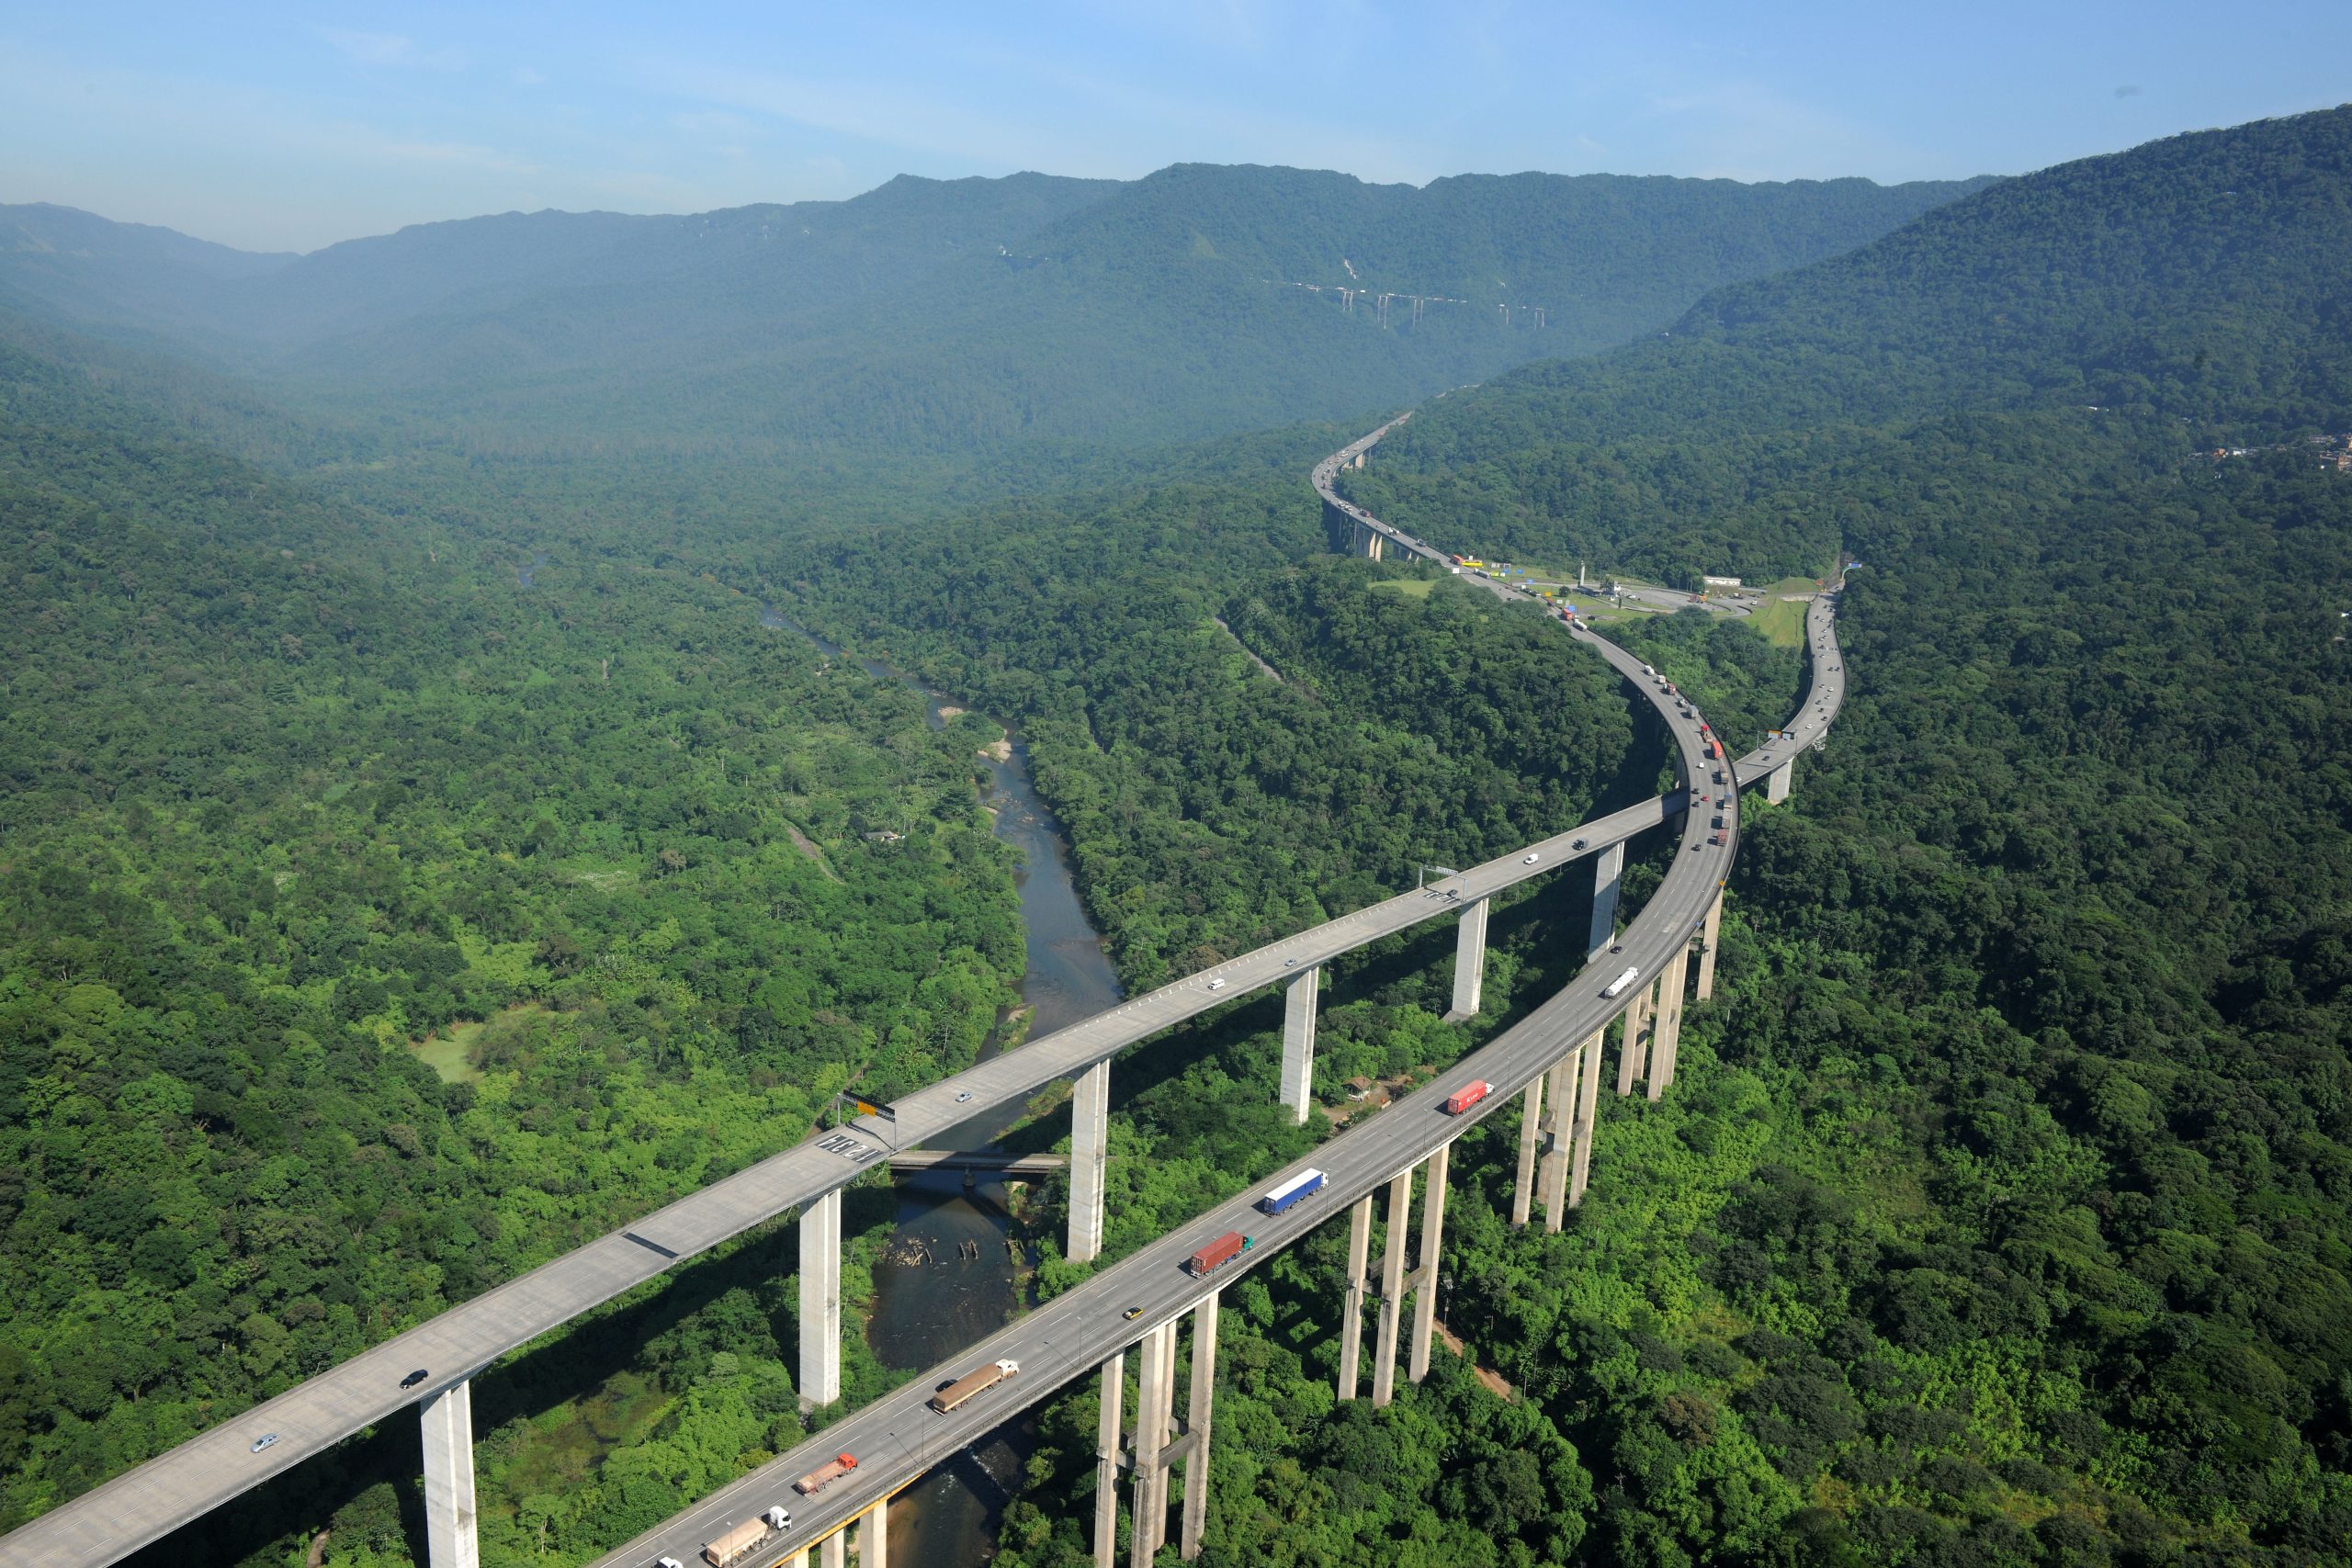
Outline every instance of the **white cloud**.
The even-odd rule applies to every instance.
[[[401,35],[322,28],[318,34],[323,40],[356,62],[370,65],[441,70],[463,70],[469,62],[464,52],[452,49],[425,49]]]

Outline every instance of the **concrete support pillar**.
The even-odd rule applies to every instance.
[[[1622,840],[1600,852],[1595,858],[1595,882],[1588,953],[1596,953],[1605,950],[1614,940],[1614,924],[1624,861],[1624,847]]]
[[[1580,1046],[1566,1055],[1548,1070],[1547,1097],[1541,1182],[1547,1233],[1557,1234],[1562,1229],[1566,1207],[1567,1173],[1570,1161],[1573,1116],[1584,1065],[1584,1052]]]
[[[1159,1458],[1168,1438],[1171,1414],[1174,1354],[1177,1321],[1173,1319],[1144,1337],[1136,1424],[1130,1559],[1133,1568],[1148,1568],[1164,1538],[1168,1472]]]
[[[1459,1022],[1476,1015],[1480,1011],[1489,907],[1489,900],[1482,897],[1464,906],[1459,918],[1452,1008],[1444,1017],[1447,1022]]]
[[[1586,1060],[1570,1134],[1574,1146],[1568,1197],[1569,1208],[1579,1207],[1587,1187],[1597,1112],[1597,1103],[1606,1031],[1605,1024],[1588,1039],[1582,1050]]]
[[[1719,939],[1723,897],[1720,891],[1709,907],[1702,933],[1695,999],[1703,1002],[1712,999]]]
[[[1545,1079],[1541,1074],[1529,1083],[1522,1094],[1523,1106],[1518,1149],[1518,1162],[1513,1194],[1511,1222],[1514,1226],[1525,1226],[1531,1214],[1534,1189],[1535,1164],[1539,1152]]]
[[[1676,951],[1660,980],[1659,1010],[1647,1091],[1651,1100],[1657,1100],[1673,1080],[1688,968],[1688,947]]]
[[[1392,1399],[1406,1249],[1406,1233],[1409,1227],[1413,1170],[1409,1166],[1390,1180],[1384,1258],[1382,1293],[1379,1306],[1372,1399],[1375,1407],[1385,1407]]]
[[[1630,1095],[1642,1069],[1645,1047],[1643,1042],[1643,1032],[1651,986],[1646,980],[1637,984],[1632,1003],[1623,1015],[1624,1026],[1616,1091],[1621,1097]]]
[[[835,1404],[841,1396],[841,1190],[837,1188],[803,1209],[799,1222],[799,1399],[803,1411]]]
[[[1107,1160],[1107,1115],[1109,1097],[1110,1061],[1106,1058],[1077,1076],[1072,1103],[1072,1136],[1066,1256],[1073,1262],[1090,1261],[1100,1254],[1102,1235]]]
[[[1115,1568],[1116,1546],[1117,1487],[1123,1421],[1125,1351],[1111,1356],[1102,1366],[1098,1430],[1098,1461],[1094,1534],[1094,1561],[1099,1568]]]
[[[1792,783],[1792,772],[1795,759],[1792,755],[1767,776],[1767,802],[1779,803],[1787,800]]]
[[[1640,1079],[1645,1087],[1647,1098],[1656,1101],[1659,1092],[1658,1072],[1662,1043],[1659,1036],[1664,1014],[1663,980],[1662,975],[1657,983],[1645,982],[1644,987],[1649,1008],[1649,1028],[1646,1046],[1640,1060]]]
[[[819,1548],[820,1568],[847,1568],[848,1531],[844,1529],[825,1539]]]
[[[1319,994],[1320,965],[1308,968],[1285,983],[1285,1007],[1281,1081],[1281,1102],[1293,1112],[1293,1124],[1305,1124],[1312,1101],[1312,1077]]]
[[[888,1498],[880,1501],[861,1519],[858,1529],[857,1553],[860,1568],[888,1568]]]
[[[424,1399],[419,1406],[423,1438],[423,1475],[430,1568],[479,1568],[479,1554],[469,1382],[459,1382]]]
[[[1417,1293],[1408,1359],[1408,1377],[1415,1384],[1424,1380],[1428,1372],[1436,1307],[1438,1269],[1442,1251],[1451,1142],[1439,1145],[1426,1163]]]
[[[1185,1459],[1185,1477],[1181,1524],[1180,1558],[1190,1562],[1199,1556],[1204,1529],[1209,1482],[1209,1453],[1216,1371],[1219,1295],[1214,1291],[1194,1308],[1192,1347],[1192,1382],[1187,1429],[1193,1445]]]
[[[1368,1192],[1353,1205],[1351,1212],[1348,1267],[1344,1293],[1345,1301],[1337,1382],[1337,1398],[1344,1402],[1355,1398],[1361,1366],[1361,1337],[1365,1275],[1368,1263],[1369,1235],[1374,1200]]]

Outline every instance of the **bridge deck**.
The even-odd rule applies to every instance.
[[[1653,976],[1690,941],[1726,878],[1737,840],[1713,846],[1705,815],[1689,815],[1675,863],[1605,962],[1587,966],[1567,987],[1492,1043],[1387,1109],[1322,1143],[1313,1155],[1193,1219],[884,1398],[829,1425],[822,1433],[598,1560],[593,1568],[637,1568],[664,1554],[686,1562],[728,1521],[752,1516],[827,1456],[845,1450],[860,1458],[859,1470],[794,1508],[794,1525],[753,1558],[752,1568],[835,1533],[909,1480],[1080,1377],[1196,1303],[1208,1289],[1222,1288],[1505,1104],[1554,1063],[1630,1006],[1640,987],[1612,999],[1600,995],[1600,977],[1631,963]],[[1668,724],[1684,777],[1702,776],[1698,718],[1683,718],[1634,656],[1579,627],[1572,629],[1649,699]],[[996,1359],[1019,1361],[1021,1375],[949,1415],[930,1408],[927,1397],[940,1382]],[[1218,1270],[1214,1288],[1190,1276],[1182,1262],[1207,1241],[1234,1229],[1251,1235],[1256,1245]],[[1311,1166],[1327,1172],[1324,1190],[1278,1217],[1256,1210],[1256,1198]],[[1824,597],[1807,617],[1816,680],[1827,673],[1844,687],[1834,632],[1834,603]],[[1494,1090],[1460,1117],[1442,1113],[1444,1099],[1478,1077]],[[1784,761],[1765,748],[1734,765],[1759,778]],[[1809,686],[1801,712],[1836,713],[1828,686]]]
[[[846,1130],[822,1132],[404,1332],[61,1506],[0,1539],[0,1560],[99,1568],[198,1517],[214,1507],[735,1235],[825,1195],[888,1154],[878,1127],[865,1119]],[[1192,1017],[1371,942],[1603,850],[1683,814],[1688,793],[1679,790],[1566,830],[1432,885],[1344,916],[1151,992],[899,1100],[895,1141],[916,1144],[975,1115],[1009,1105]],[[1577,634],[1627,674],[1666,717],[1687,770],[1698,764],[1694,721],[1680,719],[1638,673],[1638,661],[1579,629]],[[1667,886],[1697,885],[1687,873],[1729,862],[1729,846],[1679,859]],[[1738,763],[1743,782],[1779,764],[1767,747]],[[1441,561],[1431,547],[1367,518],[1405,547]],[[433,1374],[422,1386],[403,1391],[400,1380],[419,1367]],[[270,1431],[279,1439],[259,1455],[249,1445]],[[1315,475],[1327,495],[1333,459]],[[1507,600],[1526,596],[1478,579]],[[1363,450],[1396,421],[1350,450]],[[1710,897],[1724,873],[1705,879]]]

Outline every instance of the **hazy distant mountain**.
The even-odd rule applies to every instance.
[[[154,329],[183,333],[201,330],[211,300],[224,287],[277,273],[299,258],[290,254],[254,254],[197,240],[165,228],[109,220],[74,209],[44,203],[0,207],[0,302],[85,323]]]
[[[2352,245],[2352,107],[2183,136],[2020,176],[1932,212],[1869,245],[1804,269],[1714,291],[1661,335],[1597,356],[1529,366],[1429,409],[1381,448],[1379,463],[1347,482],[1375,510],[1495,553],[1599,558],[1660,573],[1703,561],[1754,576],[1819,570],[1856,539],[1856,510],[1835,500],[1857,488],[1860,448],[1939,421],[2002,421],[1998,440],[1973,429],[1968,440],[2070,452],[2092,440],[2137,442],[2121,471],[2175,464],[2191,447],[2256,446],[2343,428],[2352,418],[2352,307],[2345,263]],[[1751,513],[1775,484],[1788,493],[1766,516]],[[1912,502],[1874,502],[1897,516]]]
[[[2177,137],[2020,176],[1932,212],[1873,243],[1804,269],[1724,288],[1701,301],[1663,337],[1599,359],[1532,366],[1419,418],[1383,455],[1435,469],[1456,468],[1513,446],[1887,421],[1954,410],[2136,412],[2251,438],[2286,427],[2335,428],[2352,408],[2352,299],[2346,262],[2352,246],[2352,107]]]
[[[1038,176],[944,182],[902,178],[850,201],[742,208],[684,218],[543,212],[421,226],[295,258],[249,258],[242,274],[97,244],[0,256],[0,288],[85,327],[157,331],[350,412],[401,412],[505,445],[590,441],[707,447],[735,441],[944,448],[1023,437],[1174,439],[1407,400],[1538,357],[1588,352],[1669,321],[1713,286],[1784,270],[1863,243],[1982,182],[1878,186],[1860,180],[1770,185],[1609,176],[1464,176],[1417,188],[1290,169],[1180,165],[1131,184]]]

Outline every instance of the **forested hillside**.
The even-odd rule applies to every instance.
[[[848,202],[752,207],[676,219],[548,212],[424,225],[292,260],[251,257],[248,276],[227,276],[211,251],[55,209],[7,209],[17,243],[0,253],[0,290],[90,328],[162,335],[273,378],[288,394],[363,426],[397,412],[409,434],[456,434],[469,446],[584,454],[653,449],[732,455],[774,449],[942,452],[1039,440],[1163,444],[1410,400],[1543,355],[1589,352],[1669,321],[1708,288],[1850,249],[1982,182],[1877,186],[1859,180],[1769,185],[1609,176],[1459,176],[1418,190],[1292,169],[1182,165],[1130,184],[1020,175],[999,181],[899,179]]]
[[[2352,1144],[2342,959],[2352,883],[2344,736],[2352,478],[2314,461],[2305,434],[2352,425],[2341,280],[2352,114],[2340,112],[2174,141],[2006,184],[1848,258],[1705,301],[1670,340],[1519,377],[1417,418],[1351,484],[1402,525],[1465,546],[1770,576],[1856,556],[1841,629],[1854,694],[1828,750],[1799,762],[1797,800],[1749,818],[1727,960],[1735,997],[1666,1112],[1638,1112],[1645,1156],[1683,1183],[1633,1297],[1581,1308],[1518,1301],[1495,1353],[1586,1419],[1577,1447],[1617,1491],[1594,1523],[1622,1562],[1718,1555],[1802,1561],[2334,1561],[2352,1529],[2352,1318],[2346,1314]],[[1540,1259],[1609,1270],[1630,1179],[1605,1131],[1591,1211]],[[1678,624],[1625,634],[1707,700],[1709,671],[1677,655]],[[1557,1371],[1524,1360],[1527,1332],[1569,1353]],[[1715,1118],[1746,1098],[1733,1161]],[[2277,450],[2200,457],[2220,434]],[[1783,1535],[1742,1533],[1760,1511]]]
[[[0,359],[0,1494],[2,1529],[436,1310],[805,1134],[829,1091],[851,1077],[884,1093],[969,1062],[1023,964],[1010,868],[977,809],[970,757],[992,729],[976,720],[933,733],[912,693],[821,660],[799,637],[759,627],[755,604],[683,571],[503,552],[490,538],[386,522],[177,437],[173,421],[93,391],[83,366],[8,348]],[[709,1395],[707,1421],[797,1434],[781,1359]],[[304,1469],[301,1515],[326,1512],[365,1453]],[[682,1501],[683,1469],[630,1494],[653,1517]],[[673,1443],[688,1450],[707,1427],[678,1417]]]
[[[1655,572],[1849,573],[1841,620],[1852,700],[1784,807],[1749,806],[1714,1006],[1693,1010],[1668,1099],[1604,1102],[1589,1198],[1558,1236],[1510,1228],[1510,1116],[1458,1146],[1441,1297],[1465,1349],[1384,1412],[1331,1397],[1342,1237],[1332,1226],[1227,1292],[1208,1552],[1212,1564],[2332,1564],[2352,1535],[2352,832],[2346,694],[2352,488],[2303,438],[2352,426],[2345,291],[2352,112],[2181,138],[1975,192],[1651,182],[1447,181],[1413,194],[1288,171],[1174,170],[1109,194],[981,182],[955,199],[1025,207],[1023,244],[923,260],[924,183],[886,187],[818,249],[844,272],[872,245],[960,283],[916,309],[791,317],[742,262],[785,239],[756,213],[704,246],[688,221],[515,216],[348,250],[302,306],[324,418],[296,427],[217,373],[155,363],[246,265],[153,236],[84,234],[105,276],[40,259],[90,300],[149,279],[107,349],[0,321],[0,1529],[548,1253],[799,1136],[844,1079],[887,1093],[970,1059],[1022,964],[1011,874],[972,795],[978,716],[930,730],[916,695],[757,626],[760,597],[1023,726],[1092,914],[1131,985],[1158,981],[1656,789],[1652,721],[1550,625],[1421,568],[1329,559],[1296,429],[1214,448],[1218,471],[1171,483],[1165,458],[1074,447],[1391,403],[1546,349],[1510,305],[1553,274],[1581,288],[1578,349],[1670,319],[1701,292],[1904,226],[1855,254],[1709,294],[1663,335],[1427,406],[1350,484],[1375,509],[1442,545]],[[581,1562],[797,1439],[786,1250],[771,1226],[481,1382],[487,1560]],[[1242,998],[1121,1064],[1108,1257],[1312,1146],[1273,1107],[1279,1002]],[[1401,936],[1330,966],[1317,1091],[1453,1061],[1575,972],[1587,897],[1573,877],[1540,880],[1498,908],[1485,1015],[1444,1024],[1451,932]],[[396,1562],[410,1548],[413,1431],[308,1466],[156,1553],[300,1560],[299,1529],[332,1523],[334,1562]],[[1739,625],[1680,615],[1616,626],[1739,740],[1788,712],[1799,664]],[[1090,1562],[1092,1391],[1051,1401],[998,1561],[1014,1568]],[[1461,291],[1476,317],[1392,321],[1295,288],[1338,255],[1372,288]],[[1072,1282],[1050,1206],[1030,1216],[1046,1292]],[[897,449],[1035,442],[953,469]],[[346,287],[414,286],[373,320],[343,315]],[[888,1378],[853,1348],[854,1398]]]

